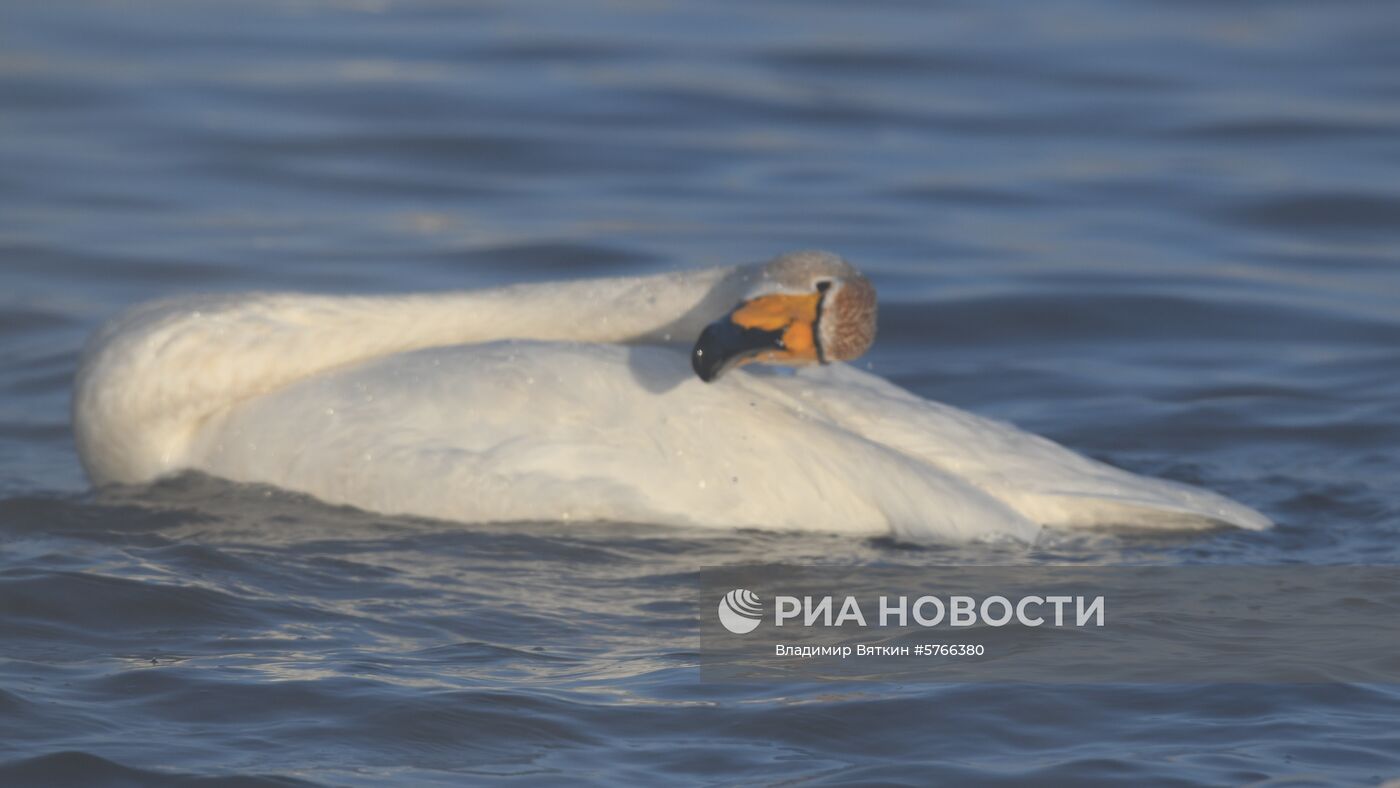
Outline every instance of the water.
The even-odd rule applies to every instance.
[[[802,3],[472,3],[401,1],[11,3],[0,16],[0,782],[156,782],[211,777],[351,786],[513,777],[525,782],[735,782],[1362,784],[1400,776],[1400,692],[1391,686],[1084,687],[702,683],[693,592],[710,567],[753,561],[930,567],[945,563],[1386,563],[1400,562],[1400,82],[1400,15],[1390,3]],[[169,293],[282,288],[376,293],[651,271],[759,259],[793,247],[830,247],[860,263],[882,292],[882,332],[868,363],[919,394],[1017,423],[1115,465],[1216,488],[1279,521],[1270,533],[1063,536],[1037,546],[918,547],[832,536],[696,532],[634,524],[463,525],[379,517],[275,491],[188,476],[148,488],[88,492],[72,447],[67,414],[69,384],[85,334],[124,305]]]

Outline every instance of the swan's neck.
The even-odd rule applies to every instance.
[[[693,341],[705,325],[738,302],[756,271],[746,267],[697,270],[656,276],[523,285],[457,293],[370,297],[275,294],[188,298],[142,305],[109,322],[91,340],[79,368],[74,397],[74,428],[81,459],[94,483],[140,483],[180,469],[185,446],[204,423],[239,403],[326,370],[397,353],[437,346],[479,343],[511,338],[615,343]]]

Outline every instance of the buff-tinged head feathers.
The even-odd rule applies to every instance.
[[[834,286],[827,295],[820,328],[821,338],[826,361],[851,361],[863,355],[871,346],[875,338],[878,312],[874,286],[864,277],[858,274]]]

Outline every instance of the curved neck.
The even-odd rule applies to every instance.
[[[651,276],[534,284],[453,293],[388,296],[330,296],[285,293],[187,298],[141,305],[106,324],[90,341],[79,367],[73,404],[75,436],[84,466],[95,483],[146,481],[179,469],[185,445],[204,422],[238,403],[330,369],[423,348],[511,339],[560,340],[615,343],[664,342],[692,343],[705,325],[739,302],[756,271],[752,266],[696,270]]]

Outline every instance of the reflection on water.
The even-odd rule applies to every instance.
[[[1112,3],[620,3],[601,5],[306,0],[298,3],[131,0],[120,3],[11,3],[0,12],[0,626],[0,782],[160,780],[160,774],[274,776],[336,785],[522,776],[653,783],[658,769],[688,781],[1243,782],[1293,778],[1354,784],[1400,775],[1396,692],[1385,687],[1035,688],[815,684],[741,687],[699,682],[692,592],[708,567],[748,561],[933,566],[943,563],[1396,563],[1400,510],[1400,272],[1400,111],[1392,5]],[[1211,487],[1263,510],[1280,524],[1268,533],[1054,535],[1037,546],[916,547],[819,535],[661,531],[643,524],[466,526],[378,517],[275,492],[189,477],[146,489],[87,493],[68,435],[68,387],[85,334],[125,304],[175,292],[285,288],[361,292],[449,288],[737,262],[802,246],[834,248],[861,264],[882,292],[882,325],[871,368],[928,397],[1008,420],[1123,467]]]

